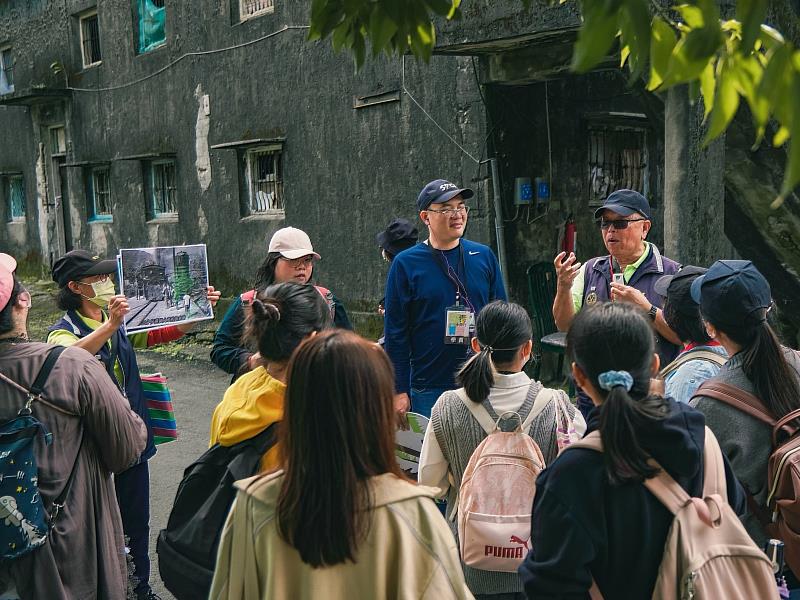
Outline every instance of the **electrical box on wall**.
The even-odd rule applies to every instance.
[[[518,206],[523,205],[530,205],[532,202],[534,193],[531,178],[527,177],[515,177],[514,204]]]
[[[550,184],[546,179],[541,177],[535,178],[536,192],[536,204],[544,204],[550,201]]]

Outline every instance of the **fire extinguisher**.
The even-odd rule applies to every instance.
[[[577,235],[576,225],[571,213],[565,223],[561,250],[568,254],[571,252],[575,252]]]

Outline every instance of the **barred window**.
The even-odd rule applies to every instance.
[[[646,135],[644,130],[640,129],[609,126],[594,126],[589,129],[589,155],[588,168],[590,205],[600,205],[607,196],[615,190],[625,188],[637,191],[647,196],[649,191],[649,186]]]
[[[0,94],[10,93],[14,91],[14,65],[15,63],[11,46],[10,47],[0,48]]]
[[[111,220],[112,216],[112,209],[110,179],[110,169],[106,166],[101,167],[95,167],[91,171],[88,183],[89,187],[87,195],[89,200],[89,216],[90,220]]]
[[[97,11],[96,10],[81,17],[80,22],[81,42],[83,61],[83,66],[86,68],[97,64],[101,62],[99,23]]]
[[[244,20],[265,14],[274,12],[274,0],[239,0],[240,10],[240,19]]]
[[[10,222],[24,219],[26,215],[26,206],[25,197],[24,178],[20,173],[13,175],[9,175],[3,178],[4,193],[6,201],[6,220]]]
[[[150,163],[149,170],[150,175],[149,182],[150,191],[149,198],[149,218],[156,218],[163,216],[177,214],[176,161],[168,160],[166,161],[158,161]]]
[[[254,213],[263,213],[284,210],[282,163],[282,151],[280,146],[254,148],[246,153],[246,169],[249,191],[249,212]]]

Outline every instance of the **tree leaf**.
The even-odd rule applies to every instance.
[[[398,26],[389,18],[387,14],[379,10],[373,10],[370,17],[369,34],[372,51],[373,56],[377,56],[383,49],[389,50],[388,46],[392,38],[398,30]]]
[[[650,45],[651,30],[649,9],[644,0],[624,0],[619,16],[619,23],[621,31],[623,44],[629,48],[629,62],[632,78],[638,78],[642,73],[647,65]]]
[[[714,68],[714,62],[712,59],[701,73],[700,78],[700,88],[704,103],[704,119],[707,119],[713,107],[715,92],[715,88],[716,82]]]
[[[595,0],[585,0],[582,4],[584,21],[574,47],[571,67],[573,71],[580,73],[588,72],[605,58],[613,44],[618,30],[618,18],[616,13],[605,13],[603,3]]]
[[[742,39],[740,47],[742,52],[746,55],[752,51],[755,43],[761,31],[761,25],[766,16],[768,4],[768,0],[737,0],[736,5],[736,14],[737,18],[742,24]]]
[[[620,55],[620,68],[624,67],[630,55],[630,46],[626,45],[621,48]]]
[[[681,16],[684,22],[692,29],[698,29],[704,27],[705,23],[705,20],[702,9],[698,6],[693,4],[683,4],[675,7]]]
[[[798,101],[791,104],[793,112],[792,117],[791,134],[792,140],[789,147],[782,188],[780,196],[776,201],[782,202],[800,183],[800,110]],[[796,70],[793,74],[793,79],[791,87],[791,92],[794,98],[800,97],[800,77]]]
[[[788,124],[790,115],[786,107],[788,103],[790,107],[793,102],[783,103],[789,91],[789,86],[792,80],[793,71],[791,63],[792,53],[791,49],[788,45],[784,44],[775,48],[768,56],[768,61],[756,93],[760,97],[764,98],[780,122]]]
[[[703,141],[703,145],[706,145],[723,133],[735,115],[739,105],[739,95],[736,88],[735,77],[731,71],[731,66],[730,62],[725,62],[718,69],[717,84],[712,112],[709,126]]]
[[[647,88],[650,91],[657,89],[661,84],[668,70],[669,61],[673,50],[677,42],[677,37],[673,29],[659,16],[653,17],[652,26],[650,52],[650,65],[651,65],[649,82]]]

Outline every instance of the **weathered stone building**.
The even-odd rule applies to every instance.
[[[427,65],[410,58],[374,59],[355,73],[351,57],[306,40],[309,3],[280,0],[0,0],[0,74],[0,150],[0,247],[38,265],[74,246],[112,255],[118,248],[183,243],[208,243],[212,282],[232,293],[247,284],[266,253],[266,241],[274,230],[288,224],[306,229],[323,257],[315,276],[352,307],[371,307],[381,294],[385,272],[373,236],[394,216],[415,218],[414,199],[424,182],[442,176],[476,188],[468,236],[496,246],[499,231],[504,232],[508,283],[515,298],[525,301],[524,269],[533,262],[552,259],[567,217],[577,221],[579,256],[595,255],[602,247],[589,210],[615,187],[634,186],[649,195],[657,213],[652,238],[680,261],[705,263],[734,252],[725,232],[738,231],[751,204],[745,172],[760,159],[769,162],[771,170],[754,168],[764,198],[779,182],[782,151],[747,152],[747,133],[735,134],[705,150],[698,149],[701,129],[697,108],[689,107],[682,89],[657,97],[628,82],[613,59],[595,72],[580,77],[567,71],[578,18],[571,4],[523,10],[521,2],[464,1],[462,21],[441,24],[436,54]],[[771,280],[800,267],[794,197],[780,213],[749,217],[754,239],[730,236],[739,252],[772,267]],[[490,158],[497,158],[499,195],[494,195]],[[772,222],[786,241],[776,251],[769,228]],[[795,279],[776,287],[783,298],[791,297]],[[796,19],[787,5],[774,19]]]

